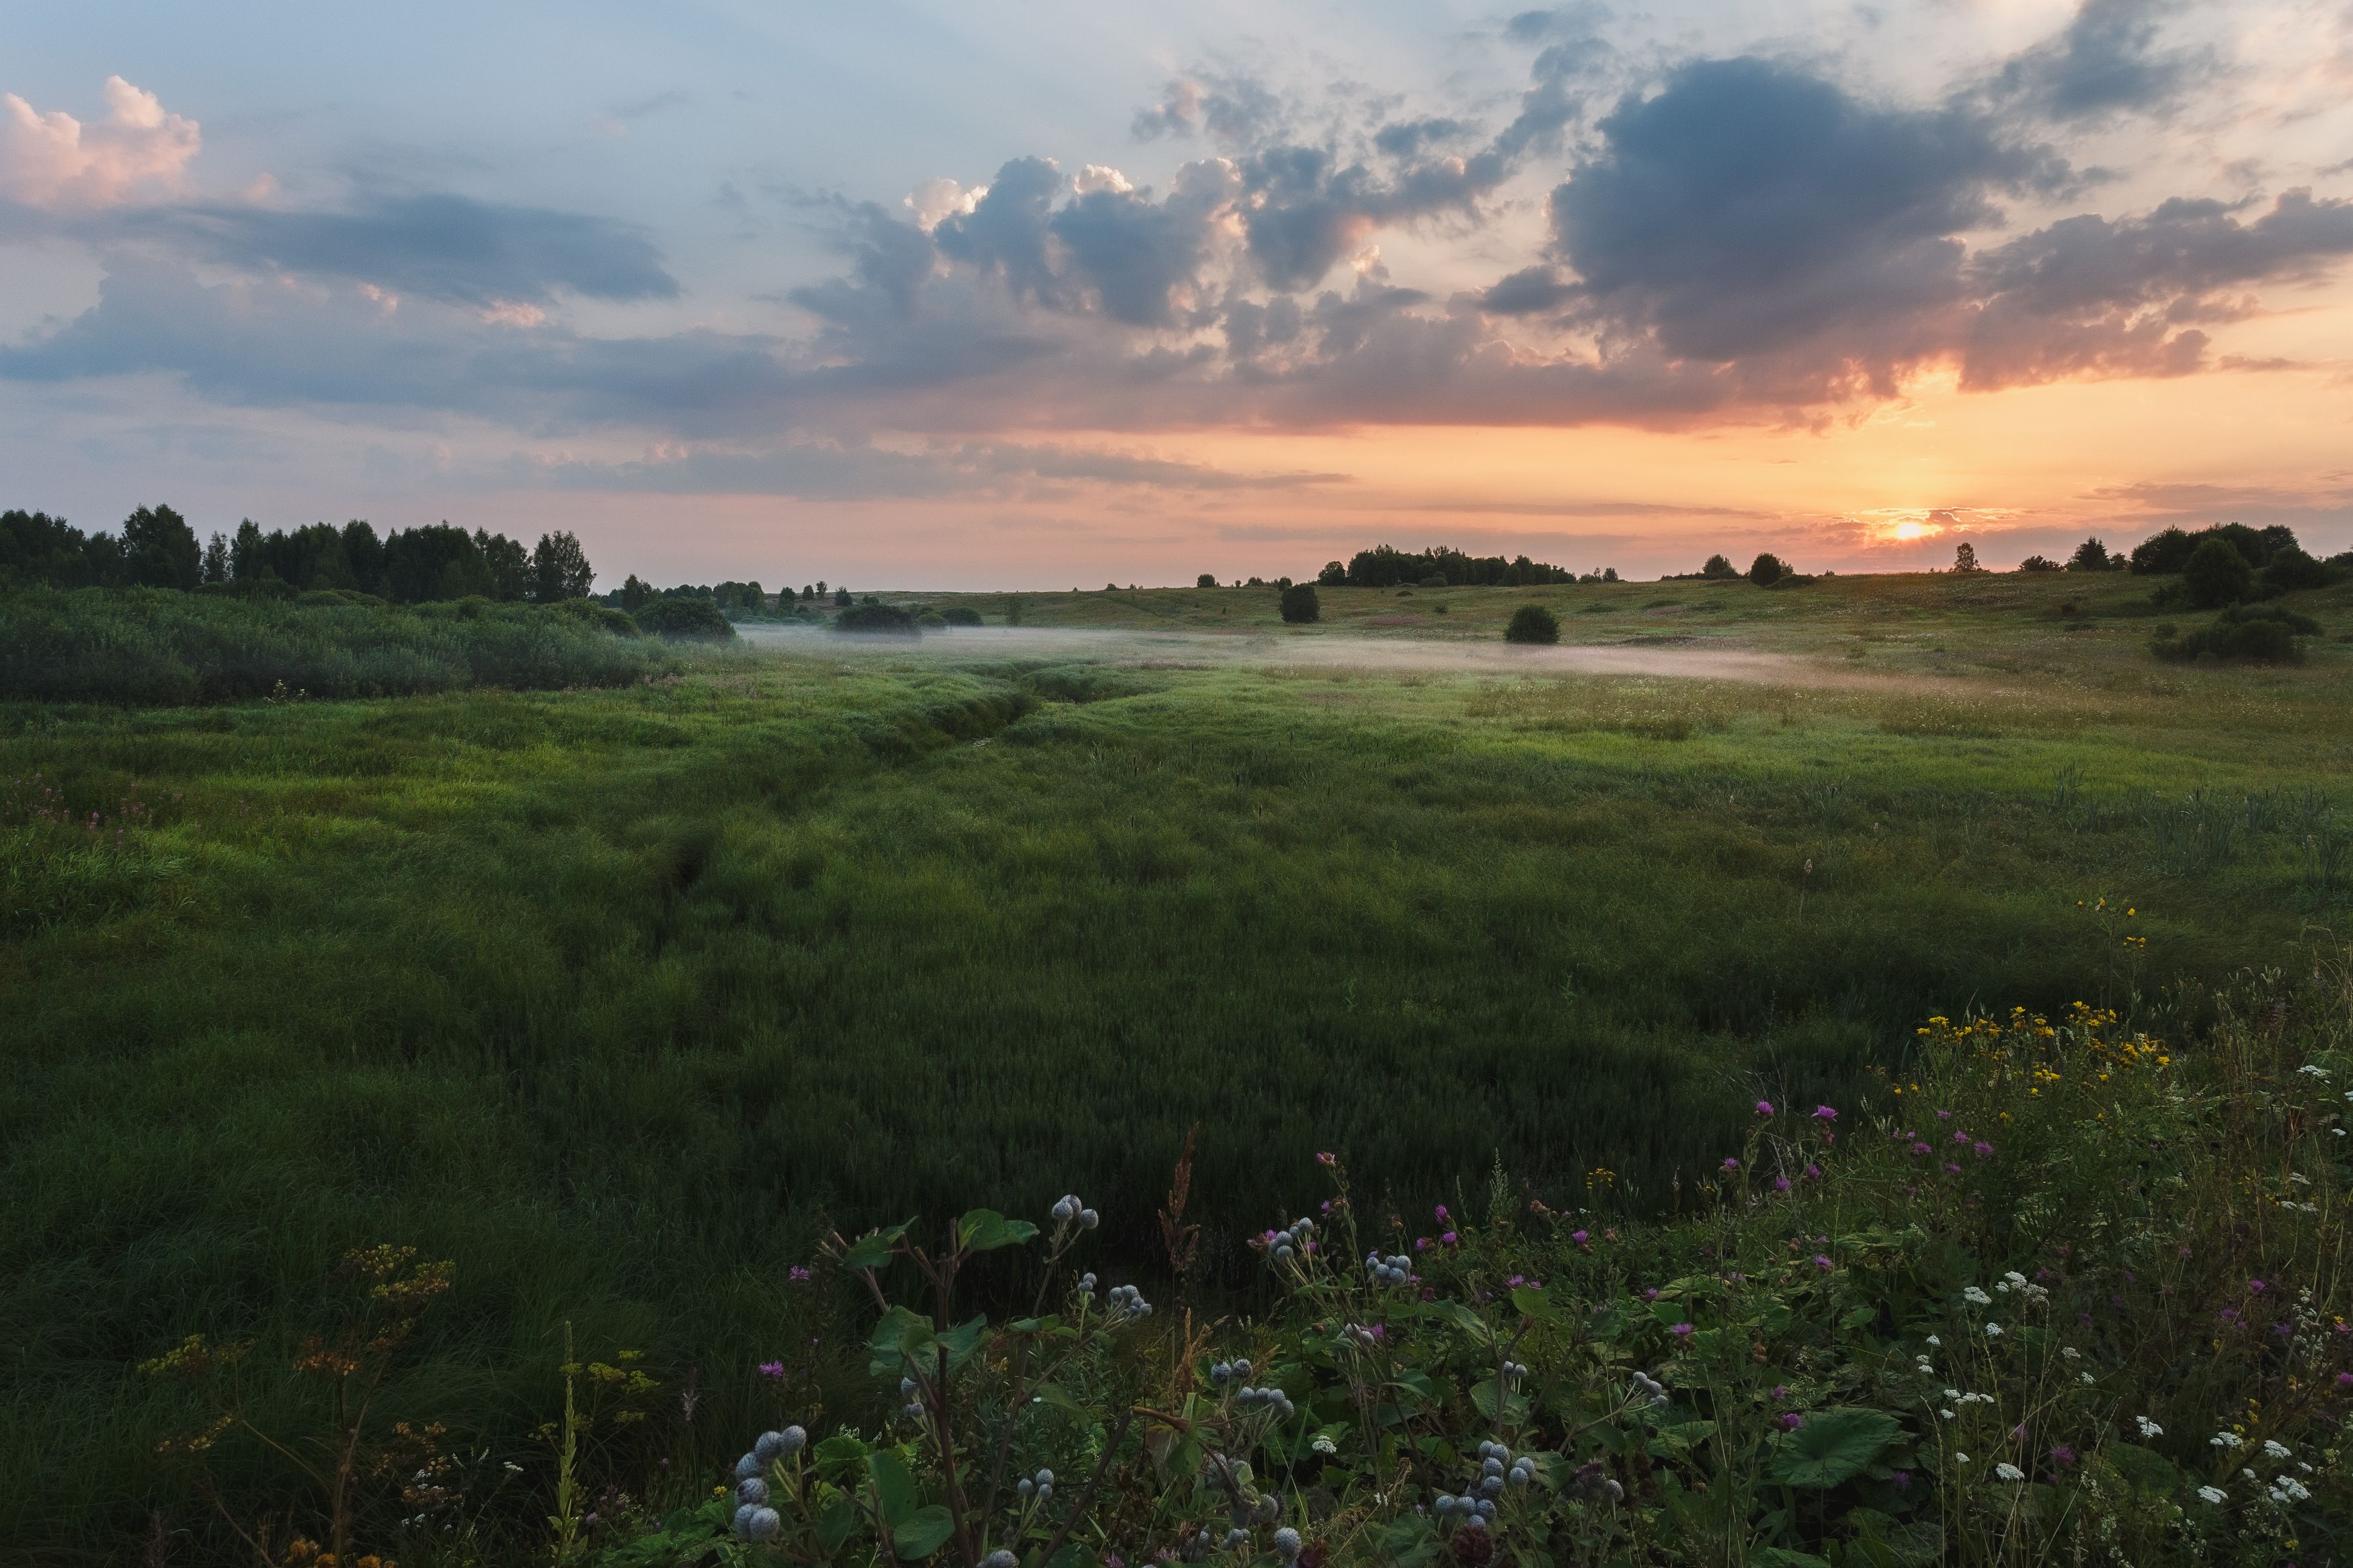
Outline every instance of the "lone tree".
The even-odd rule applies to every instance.
[[[1952,571],[1957,574],[1965,574],[1978,573],[1984,570],[1978,563],[1973,545],[1966,541],[1957,545]]]
[[[2077,572],[2103,572],[2112,569],[2112,558],[2103,541],[2093,535],[2077,547],[2066,564],[2066,570]]]
[[[1701,576],[1707,580],[1736,580],[1741,574],[1725,554],[1717,553],[1710,556],[1702,568]]]
[[[1559,639],[1559,622],[1551,611],[1539,605],[1527,605],[1514,612],[1504,632],[1506,642],[1523,644],[1556,644]]]
[[[2228,537],[2210,535],[2191,552],[2182,569],[2183,589],[2192,608],[2213,610],[2245,599],[2253,586],[2253,569]]]
[[[1320,606],[1314,585],[1302,584],[1284,587],[1280,595],[1280,608],[1282,620],[1288,624],[1307,624],[1320,620]]]
[[[532,552],[529,564],[533,597],[543,605],[586,596],[596,576],[576,537],[569,531],[544,532]]]
[[[1198,576],[1196,586],[1199,589],[1211,589],[1219,586],[1217,578],[1211,574],[1203,573]]]
[[[1764,552],[1757,555],[1747,574],[1750,582],[1760,586],[1771,586],[1788,574],[1788,568],[1778,556],[1770,552]]]

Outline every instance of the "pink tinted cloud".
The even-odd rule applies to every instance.
[[[197,122],[164,110],[156,97],[113,75],[103,85],[109,113],[103,121],[86,124],[62,110],[41,113],[16,93],[0,95],[0,195],[31,206],[57,209],[85,209],[118,205],[130,200],[144,187],[177,188],[201,143]]]

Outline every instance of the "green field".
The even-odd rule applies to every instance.
[[[1564,1199],[1598,1166],[1662,1207],[1734,1138],[1746,1087],[1790,1100],[1844,1092],[1931,1013],[2086,1000],[2162,1012],[2168,983],[2275,963],[2346,919],[2353,890],[2353,587],[2295,596],[2325,629],[2300,667],[2166,666],[2150,658],[2147,582],[2123,576],[1837,578],[1784,591],[1689,582],[1531,589],[1325,590],[1324,625],[1283,628],[1271,590],[887,596],[982,610],[989,627],[890,647],[780,631],[632,686],[152,709],[16,705],[0,710],[5,879],[0,1209],[0,1535],[65,1563],[111,1551],[142,1525],[164,1396],[128,1370],[189,1332],[291,1335],[344,1248],[390,1239],[457,1261],[459,1292],[417,1404],[462,1405],[491,1437],[544,1412],[557,1323],[706,1368],[720,1424],[755,1401],[743,1368],[801,1321],[773,1283],[823,1228],[987,1205],[1029,1214],[1075,1187],[1103,1209],[1111,1257],[1144,1259],[1175,1152],[1201,1125],[1195,1206],[1230,1279],[1240,1237],[1319,1194],[1314,1152],[1341,1149],[1371,1191],[1419,1201],[1484,1184],[1492,1163]],[[1553,606],[1571,646],[1514,658],[1494,640],[1512,608]]]

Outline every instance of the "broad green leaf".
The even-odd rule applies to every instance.
[[[1417,1368],[1409,1368],[1399,1373],[1391,1384],[1421,1399],[1434,1401],[1437,1397],[1436,1387],[1426,1373]]]
[[[868,1445],[853,1434],[841,1433],[823,1439],[815,1445],[813,1452],[815,1461],[822,1472],[837,1473],[844,1467],[861,1463],[870,1450]]]
[[[1878,1315],[1878,1310],[1875,1306],[1862,1305],[1851,1310],[1840,1317],[1839,1325],[1841,1329],[1851,1331],[1862,1328],[1873,1322]]]
[[[965,1251],[978,1253],[1028,1242],[1038,1235],[1038,1228],[1033,1223],[1008,1219],[993,1210],[976,1209],[965,1214],[957,1223],[958,1243]]]
[[[1008,1331],[1024,1334],[1035,1334],[1050,1332],[1060,1325],[1061,1321],[1058,1315],[1049,1314],[1043,1317],[1027,1317],[1008,1321],[1005,1326]]]
[[[1418,1568],[1440,1557],[1443,1546],[1425,1517],[1409,1514],[1401,1517],[1382,1532],[1380,1555],[1398,1568]]]
[[[2169,1496],[2181,1485],[2179,1472],[2170,1461],[2148,1448],[2126,1443],[2113,1443],[2101,1451],[2101,1457],[2130,1489],[2152,1497]]]
[[[853,1503],[845,1500],[826,1510],[818,1521],[817,1533],[819,1542],[828,1553],[838,1552],[854,1531],[859,1522],[859,1511]]]
[[[876,1230],[860,1238],[849,1247],[842,1259],[844,1268],[854,1269],[880,1268],[890,1260],[894,1247],[914,1222],[911,1221]]]
[[[870,1370],[874,1375],[896,1379],[907,1373],[909,1358],[927,1358],[934,1339],[931,1320],[903,1306],[893,1306],[879,1319],[870,1338]]]
[[[915,1510],[892,1527],[892,1539],[895,1554],[902,1561],[916,1561],[930,1555],[946,1542],[954,1530],[953,1517],[944,1506],[932,1505]]]
[[[903,1460],[895,1452],[879,1449],[870,1457],[869,1464],[882,1517],[894,1530],[915,1512],[919,1499],[914,1478]]]
[[[1512,1289],[1511,1299],[1514,1307],[1525,1316],[1547,1321],[1555,1315],[1553,1303],[1548,1289],[1541,1287],[1523,1286]]]
[[[1481,1415],[1491,1422],[1500,1420],[1505,1425],[1515,1426],[1525,1422],[1527,1412],[1527,1401],[1524,1395],[1514,1393],[1502,1400],[1499,1412],[1499,1382],[1493,1375],[1484,1375],[1472,1386],[1471,1398]]]
[[[1059,1384],[1048,1383],[1038,1385],[1034,1392],[1035,1398],[1071,1415],[1084,1418],[1091,1415],[1079,1402]]]
[[[1493,1345],[1494,1342],[1493,1329],[1476,1312],[1461,1302],[1445,1301],[1435,1304],[1439,1314],[1453,1323],[1482,1345]]]
[[[935,1342],[948,1350],[950,1369],[957,1368],[973,1354],[985,1337],[988,1326],[986,1313],[976,1316],[965,1322],[938,1334]]]
[[[1859,1474],[1901,1434],[1899,1423],[1883,1412],[1861,1409],[1833,1409],[1810,1414],[1800,1426],[1785,1439],[1772,1459],[1771,1471],[1775,1479],[1793,1487],[1823,1489],[1833,1487]]]

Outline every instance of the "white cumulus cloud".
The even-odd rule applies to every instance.
[[[105,121],[86,124],[62,110],[42,113],[16,93],[0,96],[0,195],[26,205],[47,208],[90,208],[121,205],[145,186],[175,187],[201,145],[197,122],[164,110],[156,97],[113,75],[103,86],[109,111]]]

